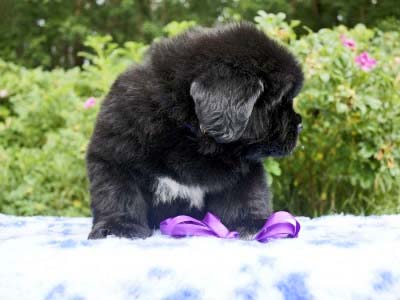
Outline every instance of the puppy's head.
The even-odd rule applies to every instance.
[[[246,157],[256,159],[267,156],[280,156],[290,153],[295,147],[301,125],[301,118],[293,109],[293,99],[302,87],[303,76],[300,66],[293,56],[285,49],[248,22],[217,27],[212,29],[195,30],[184,35],[171,42],[163,49],[176,49],[169,57],[169,65],[176,60],[176,65],[170,73],[180,90],[185,89],[189,92],[188,99],[193,105],[198,123],[190,126],[197,126],[202,133],[210,138],[222,147],[232,148],[231,145],[238,145]],[[159,53],[165,61],[169,56]],[[167,65],[160,60],[158,66]],[[166,70],[159,70],[166,74]],[[186,98],[183,92],[182,98]]]

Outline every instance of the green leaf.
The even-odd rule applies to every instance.
[[[280,176],[281,174],[281,170],[278,162],[270,158],[270,159],[265,160],[264,165],[268,173],[274,176]]]

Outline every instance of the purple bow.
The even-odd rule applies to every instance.
[[[213,236],[221,238],[236,239],[239,235],[239,233],[235,231],[230,232],[220,221],[216,216],[209,212],[208,212],[202,221],[196,219],[188,216],[178,216],[173,218],[169,218],[160,223],[160,229],[163,234],[169,235],[174,237],[195,236]],[[274,213],[270,216],[265,224],[255,237],[257,241],[264,243],[277,238],[297,238],[300,230],[300,224],[289,212],[279,211]]]
[[[239,233],[234,231],[230,232],[220,221],[216,216],[208,212],[205,216],[202,221],[196,219],[189,216],[178,216],[173,218],[169,218],[160,223],[160,229],[162,233],[168,235],[176,237],[193,236],[213,236],[223,238],[238,238]]]

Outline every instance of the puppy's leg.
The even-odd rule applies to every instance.
[[[222,222],[231,230],[238,231],[242,239],[252,238],[257,231],[260,230],[272,212],[272,205],[266,181],[265,174],[262,163],[254,162],[249,165],[249,170],[237,184],[230,189],[226,189],[218,193],[208,195],[207,202],[207,207],[209,211],[220,217]]]
[[[90,182],[91,205],[93,216],[93,226],[88,238],[91,239],[100,239],[112,234],[119,237],[136,238],[146,238],[152,234],[147,221],[147,206],[142,193],[139,188],[133,176],[126,171],[123,167],[98,159],[93,158],[89,156],[87,164]]]

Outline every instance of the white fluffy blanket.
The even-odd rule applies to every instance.
[[[265,300],[344,300],[348,299],[371,300],[400,299],[400,215],[363,217],[337,215],[313,219],[298,218],[302,226],[298,239],[276,240],[265,245],[254,241],[227,240],[201,237],[178,239],[162,236],[158,233],[146,240],[131,240],[112,237],[104,240],[86,241],[91,221],[87,218],[33,217],[15,217],[0,214],[0,300],[81,300],[86,299],[103,300],[135,299],[144,300],[233,300],[237,299],[250,300],[260,299]]]

